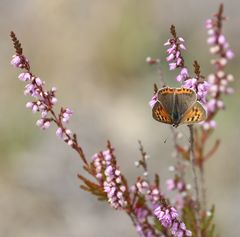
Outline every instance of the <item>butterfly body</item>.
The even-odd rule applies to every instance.
[[[164,87],[157,92],[157,101],[154,105],[152,110],[152,114],[154,119],[160,122],[170,124],[176,127],[182,124],[191,124],[200,122],[205,120],[207,116],[206,111],[201,103],[197,101],[197,96],[195,91],[191,89],[185,88],[176,88]]]

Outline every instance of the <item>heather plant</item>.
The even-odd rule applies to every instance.
[[[222,31],[222,25],[225,18],[223,14],[223,5],[220,5],[218,12],[205,22],[208,36],[207,42],[210,47],[210,53],[215,57],[211,61],[213,72],[206,77],[202,75],[199,62],[194,61],[192,70],[185,64],[183,52],[188,50],[183,38],[178,36],[175,26],[170,27],[171,36],[164,45],[167,49],[166,61],[169,65],[169,71],[178,70],[176,81],[180,90],[193,90],[196,95],[196,99],[206,111],[207,117],[199,124],[188,124],[190,140],[183,144],[179,141],[182,135],[176,127],[170,127],[173,135],[174,149],[177,162],[169,168],[173,175],[166,182],[168,193],[162,192],[159,175],[155,174],[154,179],[150,180],[148,166],[149,156],[139,140],[140,159],[135,162],[135,166],[142,169],[142,175],[136,178],[135,183],[130,184],[120,168],[110,140],[106,142],[106,148],[93,154],[91,158],[87,158],[78,140],[77,135],[68,128],[68,123],[74,112],[69,108],[63,106],[57,113],[55,106],[58,101],[56,95],[56,88],[54,87],[49,90],[45,89],[45,82],[32,72],[29,61],[23,53],[22,47],[14,32],[10,35],[16,51],[11,61],[12,65],[22,70],[18,77],[20,81],[26,82],[24,94],[33,97],[30,101],[26,103],[26,107],[34,113],[39,113],[40,117],[36,122],[37,126],[44,131],[55,124],[56,128],[56,136],[61,139],[77,152],[82,161],[85,174],[78,174],[81,184],[81,189],[90,193],[100,200],[107,202],[113,209],[126,212],[140,237],[172,236],[181,237],[185,236],[208,237],[216,236],[215,227],[213,220],[215,213],[214,205],[208,206],[205,184],[204,168],[207,161],[213,156],[219,145],[219,140],[216,140],[212,147],[207,146],[208,141],[216,129],[215,117],[224,107],[223,96],[233,93],[233,89],[228,84],[233,81],[233,76],[224,71],[228,61],[232,59],[234,55]],[[167,83],[162,76],[159,85],[154,84],[154,94],[149,104],[154,114],[155,103],[159,103],[158,88],[168,88]],[[148,57],[147,63],[160,68],[161,60]],[[189,171],[189,163],[191,168],[193,188],[186,180],[186,175]],[[168,192],[174,192],[175,198],[170,200]]]

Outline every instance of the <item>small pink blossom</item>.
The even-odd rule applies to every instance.
[[[177,68],[177,64],[175,63],[170,63],[169,66],[169,70],[175,70]]]
[[[42,86],[43,84],[42,80],[41,79],[37,77],[36,79],[35,77],[35,82],[38,86]]]
[[[168,179],[166,182],[167,188],[170,192],[171,191],[175,189],[175,181],[172,179]]]
[[[20,67],[20,66],[22,62],[21,57],[17,55],[14,55],[12,61],[11,59],[11,64],[16,67]]]
[[[172,234],[173,235],[177,237],[190,236],[192,236],[192,232],[191,231],[186,229],[186,227],[184,223],[178,219],[179,216],[175,208],[173,207],[166,207],[159,205],[154,211],[154,213],[161,223],[165,228],[169,229]]]
[[[62,112],[62,121],[66,123],[67,123],[73,114],[73,111],[71,109],[67,108]]]
[[[31,78],[31,74],[27,72],[26,72],[19,74],[18,78],[20,79],[18,80],[25,81],[29,81]]]
[[[59,127],[56,131],[56,133],[57,137],[62,138],[63,138],[64,134],[62,128]]]
[[[152,109],[157,101],[157,94],[155,94],[150,101],[149,104],[149,105]]]

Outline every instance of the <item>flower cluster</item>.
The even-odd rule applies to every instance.
[[[15,55],[14,54],[10,63],[12,63],[10,64],[18,68],[24,69],[28,69],[30,68],[28,59],[25,56],[16,54]]]
[[[19,80],[27,83],[24,91],[24,95],[32,96],[36,100],[30,101],[26,103],[26,107],[30,109],[34,113],[38,112],[41,113],[41,118],[37,120],[36,125],[44,130],[50,128],[51,122],[55,122],[58,126],[56,131],[56,135],[60,138],[64,139],[71,147],[73,143],[73,140],[70,135],[72,133],[70,129],[65,128],[63,124],[68,122],[73,113],[72,109],[66,108],[62,108],[58,116],[54,113],[53,108],[58,101],[55,95],[56,93],[56,87],[52,87],[51,90],[47,91],[44,88],[45,82],[38,77],[34,76],[30,71],[30,67],[28,59],[22,55],[14,55],[11,61],[12,65],[18,68],[25,69],[26,71],[19,74]]]
[[[219,12],[219,14],[214,15],[213,18],[207,20],[205,25],[207,30],[208,36],[207,43],[211,46],[210,49],[210,53],[214,54],[218,55],[217,54],[221,53],[222,58],[218,60],[218,64],[226,65],[228,60],[232,59],[234,56],[234,54],[229,45],[224,35],[221,31],[222,24],[222,20],[225,20],[225,17],[222,16],[222,12]]]
[[[186,191],[186,187],[185,183],[181,181],[179,177],[175,177],[174,179],[169,179],[166,181],[167,189],[170,191],[175,190],[175,189],[179,191],[180,192]]]
[[[205,129],[215,128],[216,123],[213,119],[214,116],[219,109],[223,109],[225,107],[221,97],[222,94],[231,94],[235,91],[228,84],[234,80],[233,74],[228,74],[224,71],[225,67],[229,60],[233,59],[234,54],[227,41],[226,38],[222,32],[222,23],[225,18],[222,14],[223,14],[223,5],[221,5],[218,13],[213,16],[212,18],[207,20],[205,25],[208,33],[208,37],[207,41],[210,46],[210,53],[217,57],[211,61],[215,68],[215,73],[208,75],[208,83],[210,84],[209,93],[209,99],[206,105],[208,111],[209,117],[207,121],[203,125]]]
[[[94,154],[92,158],[93,160],[93,165],[95,169],[96,174],[95,175],[99,182],[102,186],[108,198],[108,201],[113,208],[118,209],[122,209],[126,207],[127,205],[126,195],[127,189],[126,185],[124,182],[123,177],[120,171],[117,167],[116,164],[116,160],[112,152],[113,152],[111,148],[102,152]]]
[[[183,222],[178,219],[179,217],[179,215],[175,208],[170,206],[166,206],[160,205],[155,209],[154,213],[164,227],[170,230],[173,236],[180,237],[188,236],[192,236],[192,232],[186,228],[186,226]]]
[[[156,237],[160,236],[156,233],[155,233],[154,229],[150,224],[148,221],[148,218],[151,217],[151,212],[144,206],[137,206],[134,208],[134,212],[136,217],[136,230],[140,237]]]
[[[173,38],[168,39],[168,41],[163,45],[169,47],[167,50],[167,56],[166,60],[169,64],[169,69],[171,70],[175,70],[176,68],[180,68],[180,72],[177,76],[176,79],[177,81],[182,83],[183,87],[192,89],[196,91],[198,98],[201,102],[206,103],[206,97],[208,92],[209,86],[208,82],[204,81],[205,80],[200,80],[200,78],[196,77],[190,78],[188,70],[186,66],[185,67],[184,59],[181,53],[181,50],[186,50],[186,48],[184,44],[184,40],[182,37],[178,37],[176,33],[175,27],[172,25],[170,30],[173,37]],[[155,103],[154,102],[153,98],[150,102],[150,106]]]
[[[204,104],[206,103],[206,99],[210,86],[208,82],[206,81],[201,81],[197,78],[190,78],[184,82],[183,87],[192,89],[197,92],[198,100],[204,103]]]
[[[155,93],[149,102],[149,106],[152,108],[153,108],[158,99],[157,97],[157,93]]]
[[[210,133],[201,128],[190,127],[190,144],[185,146],[178,140],[182,135],[173,129],[173,139],[176,152],[177,164],[169,169],[176,172],[174,177],[166,182],[168,191],[175,190],[176,197],[169,199],[161,192],[159,175],[155,174],[155,181],[151,184],[147,164],[148,156],[140,142],[141,159],[135,162],[136,167],[142,167],[144,172],[130,188],[126,179],[119,169],[111,144],[108,142],[107,149],[93,155],[90,163],[86,158],[84,151],[78,143],[76,134],[66,127],[74,111],[63,106],[57,114],[54,107],[58,101],[56,97],[56,88],[52,87],[49,91],[44,89],[45,82],[31,72],[28,59],[23,55],[21,45],[12,31],[11,36],[16,53],[11,61],[12,65],[23,70],[18,79],[26,83],[24,94],[33,97],[32,101],[27,102],[26,106],[34,113],[39,112],[42,116],[36,121],[37,126],[44,130],[48,129],[53,122],[57,125],[56,136],[63,140],[76,151],[83,161],[83,168],[91,178],[90,179],[81,174],[77,175],[83,183],[80,187],[94,195],[100,200],[108,201],[112,208],[124,211],[130,218],[140,237],[157,237],[164,236],[185,237],[195,235],[199,237],[204,233],[210,237],[215,236],[213,232],[214,226],[212,222],[214,208],[210,217],[207,213],[207,207],[203,168],[204,163],[217,149],[219,141],[207,153],[204,148]],[[222,21],[222,6],[218,13],[206,23],[209,37],[208,42],[211,46],[210,52],[219,57],[212,62],[216,69],[214,74],[209,75],[207,83],[200,72],[200,67],[195,60],[194,65],[195,76],[190,76],[189,71],[185,64],[181,51],[186,49],[183,38],[177,36],[174,25],[170,27],[172,36],[164,45],[168,47],[166,59],[170,70],[179,70],[176,80],[184,87],[193,89],[196,93],[199,101],[203,102],[207,107],[209,117],[203,124],[204,128],[211,128],[215,126],[214,116],[218,110],[225,107],[220,95],[233,93],[233,89],[228,86],[229,82],[233,81],[233,75],[225,73],[224,68],[227,63],[234,55],[221,31]],[[185,179],[189,160],[192,165],[195,197]],[[158,99],[157,96],[158,88],[154,85],[154,94],[149,104],[153,108]],[[159,65],[160,60],[148,57],[146,60],[149,65]],[[201,179],[197,180],[197,170],[201,174]],[[162,85],[165,86],[164,79]]]
[[[175,26],[172,25],[170,30],[173,37],[173,38],[168,39],[168,41],[163,45],[168,47],[167,52],[168,57],[167,55],[166,61],[169,63],[169,68],[170,70],[174,70],[177,68],[181,68],[180,74],[176,77],[176,79],[178,82],[182,82],[188,78],[189,76],[188,70],[185,66],[184,64],[184,60],[181,53],[181,50],[186,50],[186,48],[184,44],[184,39],[181,37],[177,37],[175,29]]]
[[[145,196],[148,201],[152,204],[153,208],[154,209],[157,203],[160,201],[161,197],[161,193],[159,189],[159,188],[154,185],[150,185],[146,180],[139,179],[136,183],[137,193],[138,191],[141,195]]]

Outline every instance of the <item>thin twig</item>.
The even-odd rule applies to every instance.
[[[206,194],[207,194],[205,182],[204,170],[204,166],[203,165],[200,169],[200,176],[201,186],[202,202],[202,208],[203,212],[206,212],[207,205],[207,201]]]
[[[178,150],[178,145],[177,138],[178,134],[175,128],[171,127],[171,129],[173,136],[174,147],[176,152],[177,166],[176,168],[179,174],[179,175],[183,181],[185,175],[183,167],[184,167],[182,158],[181,157]]]
[[[162,72],[161,60],[158,64],[157,68],[158,70],[159,75],[160,85],[161,88],[166,86],[166,84],[164,79],[163,70]]]
[[[196,158],[195,160],[194,145],[194,134],[193,125],[189,125],[190,135],[190,157],[192,169],[192,173],[193,177],[194,187],[196,198],[195,209],[196,207],[196,227],[197,237],[201,237],[200,222],[200,215],[199,217],[200,211],[199,193],[199,191],[198,182],[196,169],[195,162]]]

